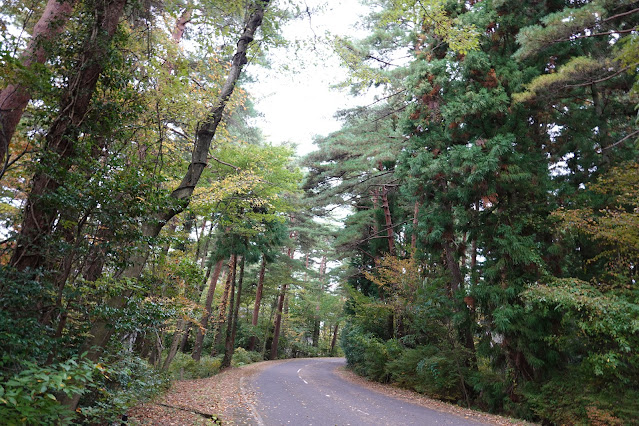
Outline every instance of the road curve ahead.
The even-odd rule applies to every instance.
[[[334,425],[475,425],[485,424],[440,412],[381,394],[340,378],[333,370],[345,364],[344,358],[320,358],[316,359],[298,359],[276,364],[263,370],[260,374],[251,379],[250,385],[255,394],[256,424],[265,426],[286,425],[298,426],[313,425],[317,426]]]

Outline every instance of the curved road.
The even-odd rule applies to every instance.
[[[272,365],[251,380],[250,385],[256,396],[255,406],[256,424],[265,426],[286,425],[300,426],[305,425],[450,425],[476,425],[485,424],[437,411],[384,395],[344,380],[337,375],[334,370],[345,364],[344,358],[320,358],[318,359],[299,359]]]

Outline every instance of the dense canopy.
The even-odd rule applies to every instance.
[[[281,357],[345,355],[350,369],[375,381],[390,382],[452,403],[550,424],[629,424],[639,419],[639,134],[636,111],[639,105],[639,3],[631,0],[547,1],[370,0],[360,23],[369,35],[360,39],[330,35],[312,40],[328,44],[344,64],[344,79],[334,85],[357,94],[376,92],[374,103],[338,112],[341,130],[315,138],[316,150],[299,160],[293,146],[274,144],[254,125],[256,114],[244,69],[250,65],[258,79],[272,49],[288,46],[285,22],[322,13],[303,3],[267,0],[134,2],[122,0],[5,1],[0,16],[0,220],[0,417],[10,424],[102,424],[117,420],[131,407],[164,391],[171,380],[209,376],[228,366]]]

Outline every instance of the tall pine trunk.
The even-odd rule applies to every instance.
[[[259,314],[263,291],[263,287],[265,275],[266,263],[266,257],[263,253],[258,279],[258,282],[256,292],[256,297],[253,311],[252,320],[252,325],[255,331],[258,323]],[[253,334],[250,339],[249,347],[249,351],[253,351],[255,349],[257,337]]]
[[[312,346],[317,348],[319,346],[320,328],[320,308],[321,300],[324,289],[323,281],[326,269],[326,256],[322,256],[320,263],[319,270],[319,279],[320,285],[318,297],[318,303],[315,309],[315,313],[313,321]]]
[[[64,29],[73,11],[74,6],[77,0],[48,0],[42,15],[34,27],[31,39],[27,47],[21,56],[21,63],[26,69],[35,63],[43,64],[47,58],[46,44],[52,42]],[[19,84],[10,84],[0,92],[0,171],[0,179],[8,164],[10,156],[9,149],[11,140],[31,96],[26,86]]]
[[[419,202],[415,200],[414,208],[413,219],[412,223],[413,227],[411,238],[411,256],[415,256],[416,251],[417,247],[417,237],[418,233],[417,230],[419,222],[418,223],[418,218],[420,206]]]
[[[389,255],[394,256],[395,254],[395,248],[393,226],[388,197],[388,188],[384,185],[382,189],[382,206],[384,214],[386,231],[387,231],[388,244],[389,248]]]
[[[78,127],[86,115],[99,78],[104,68],[104,60],[122,15],[126,0],[113,0],[98,2],[95,13],[94,29],[84,43],[83,50],[76,71],[71,77],[62,97],[60,107],[60,113],[52,123],[47,133],[45,150],[57,158],[54,166],[56,170],[38,170],[32,180],[30,192],[24,209],[22,225],[10,264],[19,270],[36,269],[44,265],[47,250],[46,245],[47,237],[52,233],[55,220],[58,215],[58,210],[49,206],[45,199],[47,195],[51,194],[64,184],[58,175],[60,171],[70,169],[76,154],[75,145],[79,132]]]
[[[228,303],[228,299],[232,288],[232,285],[235,279],[235,274],[236,256],[232,255],[229,261],[228,268],[228,273],[223,294],[218,308],[218,318],[216,323],[214,326],[214,336],[211,354],[213,356],[217,354],[217,347],[221,342],[221,331],[225,316]]]
[[[284,307],[286,297],[287,283],[282,284],[278,302],[274,327],[273,337],[273,341],[271,347],[270,355],[269,359],[273,360],[277,358],[279,340],[281,328],[282,320],[282,315]],[[294,254],[295,250],[293,248],[289,248],[287,254],[290,260],[294,259]],[[288,238],[293,239],[296,235],[296,231],[291,231]],[[295,218],[291,218],[292,223]]]
[[[286,296],[287,284],[282,284],[280,294],[278,300],[275,322],[273,335],[273,339],[271,347],[270,355],[269,359],[273,360],[277,358],[278,350],[279,338],[281,326],[283,308],[285,296]]]
[[[221,364],[221,368],[228,368],[231,364],[232,358],[234,351],[240,304],[241,304],[242,287],[244,274],[245,256],[242,256],[240,263],[240,274],[237,286],[237,293],[235,303],[231,300],[229,312],[229,319],[227,327],[224,358]]]
[[[192,354],[192,358],[197,361],[201,359],[202,346],[205,334],[211,314],[213,300],[216,287],[223,265],[223,260],[219,260],[216,264],[214,272],[210,282],[205,303],[205,310],[200,322],[201,327],[198,327],[196,338]]]
[[[335,325],[334,327],[333,334],[331,342],[330,351],[331,355],[333,355],[334,354],[337,337],[339,324],[339,320]]]
[[[235,299],[236,278],[237,256],[234,256],[233,273],[233,278],[231,283],[230,292],[230,300],[228,304],[228,313],[226,322],[225,339],[225,343],[224,356],[221,365],[222,370],[230,365],[230,359],[227,355],[231,352],[230,343],[232,329]]]

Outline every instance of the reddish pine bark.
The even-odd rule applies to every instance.
[[[277,358],[279,339],[281,327],[282,318],[282,314],[284,306],[284,302],[286,297],[287,284],[285,282],[281,287],[281,291],[279,297],[274,328],[273,338],[270,355],[270,359],[273,360]],[[293,260],[294,257],[294,249],[290,248],[288,250],[288,257]],[[291,239],[295,237],[296,234],[294,230],[289,236]]]
[[[336,342],[338,330],[339,323],[340,322],[336,323],[333,332],[333,336],[332,336],[330,352],[332,354],[334,353]]]
[[[175,43],[179,43],[181,40],[185,31],[186,26],[191,20],[192,11],[190,9],[186,9],[177,20],[172,34],[172,38]]]
[[[263,253],[261,265],[258,277],[258,282],[256,292],[256,296],[253,313],[252,319],[252,323],[253,327],[257,327],[263,291],[263,286],[265,277],[266,261],[266,257]],[[256,336],[252,335],[250,339],[249,351],[254,351],[256,344]]]
[[[202,346],[205,333],[204,332],[207,328],[211,314],[212,304],[216,287],[223,265],[223,260],[219,260],[216,264],[210,283],[205,303],[205,311],[200,321],[202,327],[198,327],[196,338],[192,354],[192,358],[197,361],[199,361],[201,357]]]
[[[215,325],[215,335],[211,355],[213,356],[217,354],[216,347],[221,343],[221,327],[224,322],[229,297],[235,278],[236,255],[232,255],[229,261],[228,268],[228,274],[223,295],[220,302],[218,310],[218,319]]]
[[[43,64],[47,58],[45,45],[62,32],[73,11],[74,6],[77,0],[49,0],[39,20],[34,27],[31,40],[22,55],[22,64],[26,69],[35,63]],[[9,150],[10,142],[24,111],[31,97],[31,93],[22,85],[13,83],[0,92],[0,163],[3,170],[9,159]]]
[[[413,230],[411,240],[411,252],[414,257],[415,251],[416,253],[417,237],[418,217],[420,205],[418,201],[416,201],[414,207],[413,226]]]
[[[287,284],[282,284],[280,294],[279,296],[275,322],[273,338],[270,355],[269,359],[273,360],[277,358],[279,339],[283,307],[287,288]]]
[[[381,194],[382,198],[382,206],[384,214],[388,240],[389,249],[389,253],[391,256],[395,255],[395,249],[393,228],[392,219],[389,205],[388,196],[388,190],[386,186],[384,186]]]
[[[46,137],[46,150],[58,157],[57,167],[69,167],[75,153],[74,145],[77,138],[77,127],[85,117],[99,77],[104,67],[102,62],[122,15],[126,0],[112,0],[101,3],[96,13],[95,29],[85,44],[79,63],[78,68],[62,98],[60,115],[53,121]],[[36,173],[32,180],[31,190],[25,207],[21,229],[10,264],[19,270],[35,269],[43,265],[46,252],[43,244],[52,231],[58,211],[47,205],[43,198],[57,190],[63,182],[59,182],[55,177],[41,171]]]
[[[237,286],[237,290],[235,300],[235,302],[232,296],[229,311],[229,315],[227,323],[227,328],[225,346],[225,353],[221,364],[221,368],[225,368],[230,367],[234,350],[239,312],[239,308],[241,301],[242,289],[244,273],[245,257],[242,255],[240,263],[240,273]]]

